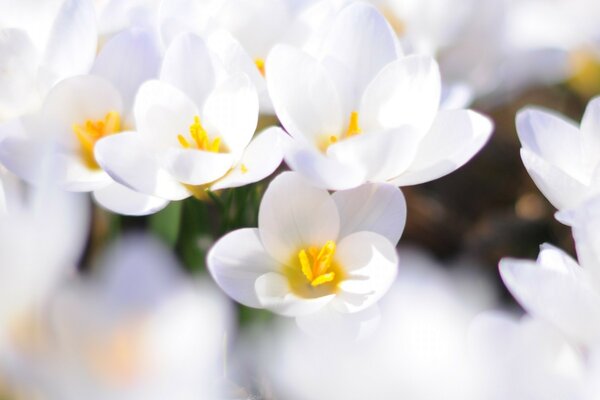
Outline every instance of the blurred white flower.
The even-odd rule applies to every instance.
[[[157,75],[160,63],[159,50],[151,33],[132,28],[117,35],[105,45],[96,59],[90,75],[82,75],[62,80],[49,91],[40,112],[7,122],[0,126],[0,131],[5,132],[4,140],[0,144],[0,158],[6,167],[24,179],[34,183],[42,170],[50,170],[59,185],[66,190],[83,192],[92,191],[97,201],[104,206],[120,213],[137,215],[151,213],[164,207],[168,202],[162,199],[139,194],[115,182],[100,167],[93,152],[97,142],[103,137],[121,133],[135,128],[135,122],[131,115],[132,104],[136,92],[141,83]]]
[[[470,110],[440,110],[441,84],[437,63],[429,56],[402,56],[394,33],[382,15],[373,6],[357,3],[348,6],[338,13],[325,37],[317,59],[299,49],[288,45],[276,45],[269,54],[266,64],[267,84],[277,115],[283,126],[294,139],[285,158],[289,166],[321,187],[340,190],[355,187],[365,182],[388,182],[399,186],[417,184],[444,176],[466,163],[486,142],[492,132],[492,122],[485,117]]]
[[[478,316],[471,324],[469,335],[469,343],[470,357],[475,364],[476,374],[472,377],[480,382],[482,390],[481,398],[492,400],[512,399],[517,400],[567,400],[582,399],[586,374],[585,358],[581,352],[564,338],[554,327],[545,322],[526,316],[520,319],[506,313],[494,312],[487,312]]]
[[[140,88],[135,99],[134,110],[137,131],[106,137],[98,141],[95,151],[96,160],[112,178],[139,192],[169,200],[181,200],[192,195],[202,197],[206,189],[215,190],[240,186],[259,181],[272,173],[282,163],[283,143],[287,136],[281,129],[274,127],[261,132],[253,139],[258,117],[258,99],[254,87],[245,74],[228,75],[221,69],[201,38],[193,34],[182,34],[173,40],[164,57],[159,80],[146,81]]]
[[[350,334],[358,335],[365,325],[377,317],[375,303],[384,295],[396,276],[398,259],[394,248],[402,233],[406,217],[405,199],[399,189],[386,184],[368,184],[352,190],[336,192],[331,196],[327,191],[313,187],[298,174],[286,171],[274,179],[265,193],[260,206],[258,228],[246,228],[229,233],[219,240],[210,251],[207,258],[208,267],[215,280],[228,295],[237,301],[250,307],[265,308],[282,315],[294,316],[301,327],[312,333],[324,334],[330,324],[333,330],[340,326]]]
[[[107,253],[91,277],[76,278],[54,295],[47,307],[47,314],[38,346],[22,348],[15,358],[19,362],[17,372],[48,399],[115,399],[132,400],[173,398],[185,400],[221,398],[217,395],[226,357],[224,343],[232,327],[230,303],[205,281],[194,281],[180,272],[173,256],[158,242],[145,237],[132,236],[122,240]]]
[[[90,0],[53,0],[40,2],[33,0],[14,1],[10,0],[1,0],[0,6],[0,121],[14,118],[36,109],[41,103],[45,95],[53,84],[66,77],[87,72],[92,65],[96,52],[97,39],[96,22],[93,5]]]
[[[158,34],[158,11],[161,0],[94,0],[98,24],[99,44],[104,44],[110,38],[121,31],[135,27],[151,31]]]
[[[401,266],[396,281],[388,293],[380,302],[381,322],[372,335],[358,342],[347,342],[347,331],[323,338],[311,338],[284,324],[257,333],[256,337],[248,342],[253,364],[252,371],[259,374],[259,381],[269,382],[272,398],[299,399],[330,399],[335,400],[374,399],[387,400],[398,399],[431,400],[447,399],[456,400],[478,399],[478,381],[471,379],[474,375],[470,368],[466,350],[468,325],[471,318],[494,301],[490,283],[472,270],[460,275],[450,273],[421,252],[400,248]],[[463,291],[463,287],[475,288],[476,282],[482,290],[484,297],[476,290]]]
[[[570,224],[568,210],[576,207],[600,191],[600,140],[598,136],[600,129],[600,98],[595,98],[588,104],[580,126],[565,117],[544,109],[529,107],[522,110],[517,114],[516,125],[522,147],[521,152],[522,160],[530,175],[542,193],[559,210],[563,212],[556,215],[562,222]]]

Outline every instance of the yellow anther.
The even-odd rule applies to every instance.
[[[265,75],[265,63],[264,59],[260,58],[256,58],[254,61],[256,66],[260,73],[264,78]]]
[[[208,134],[202,125],[199,117],[195,115],[194,121],[189,128],[189,133],[193,142],[188,141],[184,136],[180,134],[177,136],[178,140],[182,147],[186,148],[193,148],[192,143],[195,143],[195,148],[199,150],[207,151],[216,153],[220,151],[221,142],[221,138],[217,137],[212,140],[209,138]]]
[[[109,111],[102,120],[87,120],[82,124],[74,124],[72,128],[80,145],[81,157],[88,168],[93,169],[101,169],[94,158],[94,147],[97,141],[104,137],[121,131],[121,121],[120,114],[115,111]]]
[[[358,116],[359,118],[358,112],[354,111],[352,112],[351,112],[349,124],[345,135],[346,137],[350,137],[355,135],[361,133],[361,129],[360,129],[358,121]]]
[[[309,247],[308,250],[302,249],[299,251],[298,256],[301,268],[303,274],[313,287],[315,287],[334,280],[335,278],[335,272],[332,271],[328,272],[333,263],[333,259],[335,252],[336,246],[335,242],[330,240],[326,242],[324,246],[320,250],[315,247]]]
[[[242,174],[244,174],[248,172],[248,169],[246,165],[242,163],[240,167]]]

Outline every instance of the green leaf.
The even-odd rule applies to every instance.
[[[179,202],[171,202],[166,208],[155,214],[149,217],[149,226],[151,231],[167,244],[174,247],[177,242],[179,235],[181,223],[182,206],[182,202],[178,201]]]

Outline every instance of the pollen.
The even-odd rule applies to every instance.
[[[248,171],[248,169],[246,165],[242,163],[240,167],[241,172],[242,174],[246,174]]]
[[[336,275],[334,271],[330,271],[331,267],[332,267],[336,246],[335,242],[330,240],[326,242],[324,246],[320,249],[313,247],[309,247],[308,251],[305,249],[301,249],[298,254],[301,270],[303,274],[313,287],[315,287],[334,280]]]
[[[72,128],[79,142],[81,155],[84,162],[88,168],[96,170],[100,168],[94,157],[94,147],[97,141],[104,137],[121,131],[121,118],[119,113],[115,111],[111,111],[106,114],[104,118],[100,120],[87,120],[82,124],[74,124]]]
[[[189,134],[191,141],[181,134],[176,137],[183,148],[197,149],[199,150],[218,153],[221,149],[221,138],[217,137],[211,140],[201,123],[199,116],[195,116],[194,121],[189,128]]]
[[[265,75],[265,63],[264,59],[260,58],[256,58],[254,61],[257,68],[260,73],[264,78]]]

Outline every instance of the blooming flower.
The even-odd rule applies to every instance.
[[[597,137],[597,133],[600,129],[600,98],[595,98],[588,104],[580,126],[569,119],[544,109],[530,107],[522,110],[517,114],[516,125],[522,147],[521,156],[525,167],[540,190],[557,209],[565,211],[576,207],[597,192],[600,187],[598,182],[600,159],[600,141]],[[569,223],[568,213],[564,212],[557,215],[562,222]]]
[[[410,185],[428,181],[450,173],[468,161],[484,144],[491,134],[492,124],[487,118],[469,110],[439,110],[441,87],[439,71],[436,62],[429,56],[402,56],[394,33],[384,18],[373,6],[355,2],[343,9],[334,20],[317,59],[290,45],[276,45],[266,60],[267,86],[277,114],[283,126],[293,138],[293,144],[285,158],[290,167],[321,187],[338,190],[355,187],[365,182],[389,182],[395,185]]]
[[[398,261],[395,248],[403,229],[406,215],[405,201],[400,191],[389,184],[372,184],[330,195],[327,191],[313,187],[297,173],[285,172],[274,179],[265,193],[260,206],[258,228],[246,228],[229,233],[219,240],[210,251],[207,258],[208,268],[219,286],[233,299],[250,307],[265,308],[279,314],[296,317],[299,325],[310,331],[323,318],[356,325],[374,317],[373,305],[383,296],[395,278]]]
[[[272,173],[282,161],[282,144],[286,136],[279,128],[269,128],[252,139],[258,120],[258,99],[254,88],[248,77],[243,74],[229,75],[217,67],[203,40],[193,34],[182,34],[173,41],[165,54],[159,80],[151,80],[144,83],[137,94],[133,110],[137,131],[101,138],[95,148],[95,158],[105,171],[117,181],[139,192],[169,200],[180,200],[193,195],[202,197],[206,189],[215,190],[240,186],[258,181]]]
[[[42,101],[46,92],[58,81],[66,77],[87,72],[92,65],[96,52],[97,38],[96,23],[93,5],[89,0],[62,0],[41,2],[21,1],[16,2],[8,1],[0,2],[1,13],[0,18],[0,122],[19,116],[36,109]]]
[[[109,209],[126,214],[146,214],[162,208],[169,202],[164,200],[137,193],[115,182],[100,167],[93,152],[97,143],[101,138],[130,130],[136,125],[131,116],[132,103],[136,91],[140,84],[158,73],[160,56],[151,34],[140,30],[132,29],[119,34],[106,44],[96,59],[90,75],[82,75],[62,80],[49,91],[40,112],[4,123],[0,128],[6,135],[0,146],[0,158],[6,167],[24,179],[34,183],[44,169],[51,170],[58,184],[66,190],[87,192],[92,190],[97,201]]]

